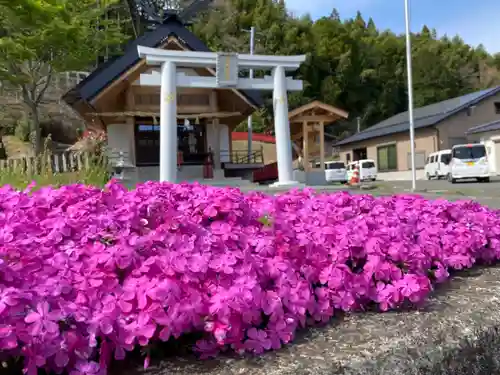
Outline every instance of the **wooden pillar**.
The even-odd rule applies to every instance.
[[[321,166],[320,169],[323,170],[325,169],[325,153],[324,134],[324,123],[322,120],[319,125],[320,148],[320,162]]]
[[[308,126],[307,121],[304,121],[302,125],[303,135],[303,164],[304,170],[305,172],[309,171],[309,137]]]
[[[129,146],[130,148],[130,152],[128,156],[128,160],[131,164],[136,165],[135,132],[135,117],[129,115],[126,119],[127,126],[132,129],[133,137]],[[131,85],[129,85],[126,94],[126,111],[135,111],[135,99],[133,90]]]
[[[213,143],[214,141],[212,152],[213,152],[214,168],[215,169],[219,170],[221,167],[221,161],[220,154],[221,156],[220,143],[220,127],[219,120],[218,118],[214,118],[212,122],[211,130],[213,133],[212,138],[213,136]]]

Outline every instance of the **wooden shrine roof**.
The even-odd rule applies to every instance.
[[[340,119],[344,119],[348,118],[348,112],[316,100],[297,108],[289,112],[289,123],[297,123],[310,122],[317,123],[322,122],[327,125]]]

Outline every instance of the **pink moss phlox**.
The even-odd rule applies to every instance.
[[[296,330],[314,322],[326,322],[338,311],[374,308],[384,311],[424,301],[434,284],[447,280],[450,271],[471,267],[478,262],[492,262],[500,258],[500,217],[498,213],[471,202],[428,201],[420,197],[404,196],[378,198],[344,193],[315,195],[312,191],[295,191],[273,197],[258,193],[245,195],[237,190],[184,184],[176,185],[148,182],[129,192],[113,181],[104,190],[78,185],[19,192],[8,187],[0,188],[0,352],[5,356],[23,356],[26,375],[35,375],[38,368],[75,375],[104,375],[112,358],[121,359],[137,346],[147,347],[152,342],[178,338],[185,333],[200,332],[204,335],[195,348],[203,358],[213,356],[222,350],[257,353],[278,348],[293,340]]]

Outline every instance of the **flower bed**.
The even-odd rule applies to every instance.
[[[118,184],[110,184],[106,190],[76,185],[57,189],[43,188],[33,194],[0,188],[0,352],[4,359],[23,356],[28,375],[35,375],[37,367],[56,371],[69,370],[71,375],[104,374],[112,358],[123,359],[127,351],[160,340],[165,341],[189,332],[204,332],[204,338],[198,341],[195,350],[204,358],[229,348],[256,353],[278,348],[292,340],[297,329],[311,323],[329,320],[335,312],[366,308],[393,309],[405,304],[422,302],[431,290],[433,283],[447,280],[449,270],[467,268],[478,262],[491,262],[500,257],[500,217],[498,213],[471,202],[428,201],[422,198],[406,196],[379,198],[346,194],[314,195],[311,191],[293,192],[274,197],[257,194],[244,195],[237,190],[187,185],[148,183],[128,192]]]

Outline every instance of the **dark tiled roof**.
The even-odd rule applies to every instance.
[[[414,109],[414,123],[415,129],[433,126],[451,116],[459,111],[471,106],[488,97],[500,92],[500,86],[469,94],[459,97],[446,100],[441,102]],[[336,143],[336,146],[344,145],[383,136],[409,131],[409,127],[408,112],[402,112],[387,119],[375,125]]]
[[[471,128],[467,131],[467,134],[472,134],[486,132],[491,131],[500,130],[500,120],[497,120],[492,122],[484,124],[479,125]]]
[[[149,47],[156,47],[163,43],[170,36],[176,37],[190,49],[194,51],[205,52],[211,52],[209,48],[198,38],[191,32],[175,17],[169,17],[164,23],[157,26],[155,30],[148,32],[136,39],[128,43],[122,56],[115,57],[100,65],[87,77],[62,97],[70,106],[80,100],[90,101],[114,81],[131,68],[140,60],[137,49],[138,45]],[[262,98],[258,91],[252,90],[240,90],[254,105],[258,106],[262,105]]]

